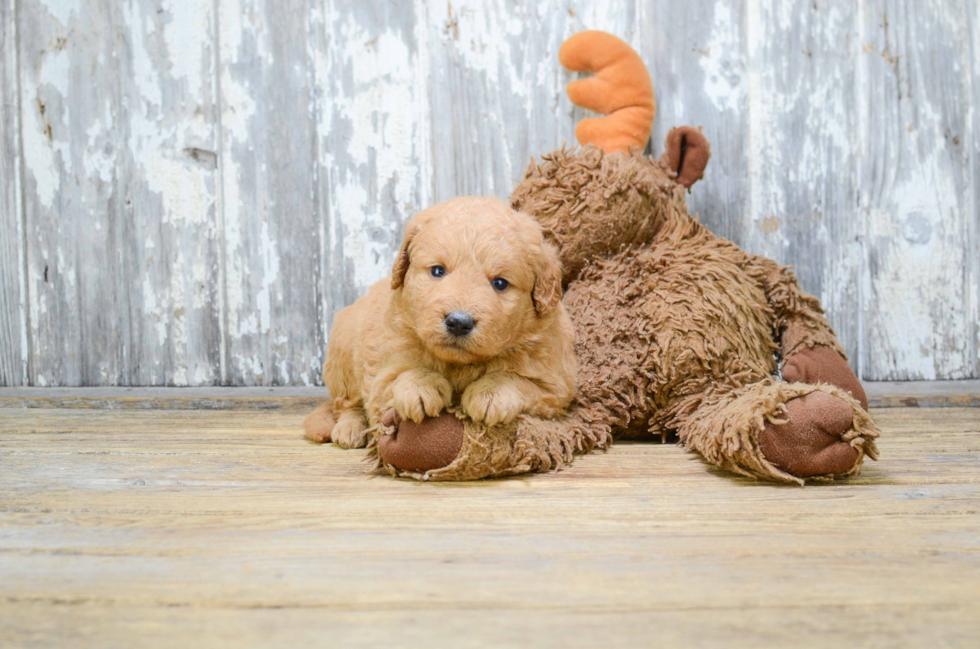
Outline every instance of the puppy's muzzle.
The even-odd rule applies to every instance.
[[[444,321],[445,327],[449,334],[455,337],[464,337],[470,334],[474,328],[476,323],[472,316],[465,312],[461,311],[454,311],[445,316]]]

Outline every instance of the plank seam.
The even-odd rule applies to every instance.
[[[866,317],[867,285],[870,280],[868,271],[869,263],[869,240],[870,200],[863,182],[859,182],[857,188],[858,212],[861,216],[860,233],[860,261],[858,269],[858,331],[856,372],[863,381],[870,374],[869,367],[866,335]],[[868,129],[866,108],[867,100],[868,57],[862,55],[864,45],[867,41],[865,0],[858,0],[857,21],[858,42],[857,47],[858,64],[854,78],[856,87],[855,92],[858,110],[857,125],[858,155],[856,174],[859,179],[866,179],[866,157],[870,147],[868,143]]]
[[[319,44],[317,36],[317,21],[311,19],[308,23],[307,42],[307,55],[309,63],[311,112],[313,135],[311,146],[312,170],[312,199],[316,217],[317,254],[316,269],[313,279],[314,301],[314,312],[316,316],[316,354],[325,353],[328,331],[326,312],[328,300],[324,294],[324,289],[327,284],[330,254],[326,247],[325,216],[320,184],[322,175],[320,154],[321,150],[322,103],[320,99],[320,91],[316,51]],[[326,46],[326,26],[323,18],[325,7],[318,6],[324,41],[321,45]],[[312,381],[316,385],[316,377]]]
[[[12,0],[13,6],[14,53],[16,105],[15,114],[18,159],[14,162],[15,183],[15,200],[19,209],[18,228],[19,242],[18,259],[20,270],[21,298],[20,307],[22,384],[30,385],[33,356],[33,337],[30,329],[32,325],[30,317],[29,268],[27,230],[26,189],[24,185],[25,181],[22,165],[25,159],[22,111],[23,104],[22,91],[23,86],[20,56],[21,47],[20,32],[20,16],[21,4],[19,0]]]
[[[977,193],[980,189],[977,185],[977,151],[980,146],[978,142],[976,105],[971,105],[968,111],[972,116],[966,123],[967,134],[964,138],[968,157],[968,170],[970,189],[968,196],[968,213],[965,220],[967,250],[977,250],[980,246],[977,222],[979,218]],[[971,374],[972,378],[980,378],[980,255],[973,255],[966,269],[966,312],[971,330],[967,343],[967,349],[972,358],[973,366]],[[974,49],[979,45],[976,30],[980,28],[968,7],[969,3],[963,2],[962,6],[964,14],[960,24],[965,25],[967,42],[966,63],[966,80],[969,100],[976,100],[976,76],[979,71],[973,68],[979,53]]]
[[[416,86],[421,89],[418,109],[420,113],[419,120],[419,166],[420,171],[419,184],[419,200],[421,204],[418,209],[425,209],[432,203],[435,192],[435,176],[432,165],[434,141],[431,136],[433,119],[430,100],[430,61],[427,50],[428,16],[428,3],[424,0],[418,0],[416,4],[415,28],[417,61],[415,66],[416,72]]]
[[[227,258],[225,230],[225,202],[224,161],[222,157],[224,153],[223,122],[223,101],[221,81],[222,70],[220,32],[220,0],[212,0],[213,24],[213,44],[214,86],[217,135],[217,185],[215,215],[216,234],[218,242],[218,267],[219,353],[219,381],[221,385],[228,385],[227,366],[227,287],[226,270]]]

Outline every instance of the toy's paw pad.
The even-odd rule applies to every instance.
[[[378,451],[381,458],[385,463],[401,470],[422,473],[447,466],[455,460],[462,446],[464,429],[463,422],[450,413],[444,413],[437,417],[424,419],[420,424],[407,419],[402,419],[392,408],[383,417],[382,424],[388,427],[397,426],[397,431],[378,438]]]
[[[866,411],[869,403],[861,383],[845,360],[835,351],[827,347],[813,347],[796,353],[787,359],[782,369],[782,378],[788,382],[800,382],[809,384],[828,383],[850,393]]]
[[[817,391],[791,400],[786,403],[788,423],[774,424],[768,421],[760,436],[760,447],[767,460],[780,469],[800,478],[842,474],[851,469],[858,460],[858,452],[840,438],[853,426],[853,409],[847,402],[824,392]]]
[[[331,435],[336,423],[332,413],[332,409],[328,403],[323,403],[315,409],[304,419],[303,426],[305,434],[305,438],[317,443],[326,443],[331,441]]]

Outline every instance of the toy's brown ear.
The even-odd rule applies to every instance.
[[[545,316],[558,307],[562,296],[562,269],[556,249],[551,244],[543,243],[541,249],[541,259],[535,274],[535,279],[532,291],[532,300],[535,310],[539,317]]]
[[[690,188],[694,183],[702,178],[710,156],[710,144],[699,130],[689,126],[684,126],[671,129],[666,139],[665,146],[665,153],[670,168],[677,174],[676,178],[677,182],[685,187]]]
[[[406,274],[410,265],[410,246],[412,239],[420,232],[421,227],[414,223],[410,222],[400,249],[394,263],[391,275],[391,288],[394,290],[399,288],[403,285]]]

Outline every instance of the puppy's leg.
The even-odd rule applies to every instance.
[[[331,434],[336,424],[331,403],[325,402],[321,404],[304,419],[303,425],[306,438],[317,443],[325,443],[331,441]]]
[[[533,382],[511,372],[496,372],[486,375],[469,385],[463,393],[460,406],[471,419],[489,426],[508,423],[524,412],[543,417],[552,417],[558,415],[561,409],[554,394],[546,391]]]
[[[364,409],[359,407],[352,407],[342,411],[339,415],[331,433],[331,439],[336,445],[346,449],[366,447],[369,427]]]
[[[426,417],[435,417],[452,402],[452,387],[443,376],[428,369],[416,368],[401,373],[391,385],[392,404],[401,417],[419,423]]]
[[[336,327],[328,348],[328,356],[324,365],[323,378],[333,399],[333,406],[322,405],[309,415],[304,423],[307,433],[307,437],[316,441],[332,441],[342,448],[359,448],[366,445],[368,424],[360,394],[357,367],[352,354],[355,345],[351,341],[350,326],[342,319],[338,318],[337,324],[342,326]],[[329,412],[329,421],[325,421],[320,412]],[[321,433],[318,439],[310,434]]]

